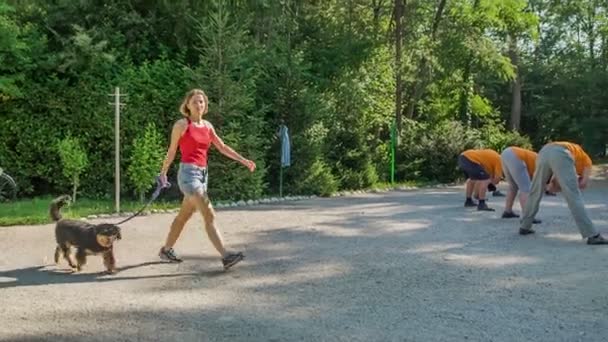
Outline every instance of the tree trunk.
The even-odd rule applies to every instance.
[[[469,111],[469,97],[471,90],[471,78],[470,76],[471,72],[472,56],[469,56],[466,62],[463,73],[463,84],[460,95],[459,104],[459,117],[461,122],[466,124],[467,126],[471,126],[471,117]]]
[[[396,84],[395,102],[397,135],[398,137],[402,127],[402,88],[403,88],[401,59],[402,57],[401,47],[402,43],[402,36],[403,0],[395,0],[394,4],[395,36],[395,62]]]
[[[74,176],[73,181],[72,198],[72,203],[76,203],[76,197],[78,184],[79,180],[78,181],[78,176]]]
[[[418,75],[412,87],[411,96],[406,111],[406,117],[413,118],[413,115],[416,104],[419,101],[423,94],[430,77],[430,71],[428,65],[428,58],[423,57],[418,68]],[[431,45],[436,41],[436,33],[440,23],[445,5],[447,0],[440,0],[434,18],[431,29]]]
[[[601,61],[603,70],[606,71],[608,68],[608,35],[605,34],[607,33],[602,33],[602,48],[601,52],[602,58],[599,60]]]
[[[589,13],[587,27],[587,35],[589,54],[590,62],[592,70],[595,68],[595,60],[596,62],[595,53],[595,49],[597,34],[595,29],[595,25],[597,10],[595,3],[590,3]]]
[[[521,81],[520,77],[518,72],[518,74],[513,82],[512,87],[513,91],[512,96],[511,121],[511,129],[516,131],[520,131],[521,113],[522,104],[521,91],[522,87],[521,85]]]
[[[522,99],[521,93],[522,89],[521,74],[519,68],[518,48],[517,43],[517,39],[512,33],[509,36],[510,41],[509,46],[509,55],[511,62],[515,69],[515,77],[512,83],[512,103],[511,107],[510,128],[513,130],[518,131],[520,130]]]
[[[380,31],[380,17],[382,12],[382,8],[384,7],[385,0],[374,0],[372,1],[373,21],[373,27],[374,37],[378,39],[378,34]]]
[[[463,72],[463,84],[460,95],[459,104],[459,116],[460,120],[468,126],[472,125],[471,124],[471,119],[469,111],[469,98],[471,90],[471,71],[473,60],[474,54],[470,53],[466,60]],[[480,1],[476,0],[473,4],[473,10],[474,12],[478,9]],[[473,26],[478,25],[474,21]]]
[[[543,37],[542,33],[543,33],[542,27],[545,19],[544,4],[542,0],[538,2],[531,2],[529,3],[531,11],[538,17],[538,19],[535,30],[538,37],[538,40],[535,42],[533,56],[535,60],[540,60],[541,49],[543,42]]]

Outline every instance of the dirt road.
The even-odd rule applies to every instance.
[[[7,227],[0,229],[0,341],[426,341],[605,341],[608,335],[608,247],[584,245],[562,197],[544,198],[539,218],[544,220],[535,236],[518,236],[518,221],[499,219],[504,198],[491,198],[489,204],[497,208],[496,214],[463,209],[461,187],[390,192],[218,210],[218,222],[230,247],[243,250],[248,258],[229,272],[223,272],[219,260],[200,228],[203,222],[199,216],[192,219],[175,249],[186,259],[182,265],[159,263],[157,253],[173,215],[161,214],[133,219],[124,226],[123,239],[116,247],[120,271],[114,276],[99,276],[103,268],[100,258],[90,258],[84,273],[65,274],[66,264],[52,265],[54,246],[52,225]],[[591,215],[600,230],[608,234],[607,184],[598,183],[584,195]]]

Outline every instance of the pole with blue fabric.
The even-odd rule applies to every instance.
[[[283,195],[283,167],[281,164],[280,169],[280,182],[279,195],[282,199]]]
[[[281,149],[280,172],[280,182],[279,186],[280,197],[283,197],[283,167],[290,167],[291,161],[290,152],[291,152],[288,129],[286,125],[285,126],[282,119],[278,134],[281,142]]]
[[[394,184],[395,166],[395,162],[396,134],[397,136],[396,129],[396,123],[393,121],[390,128],[390,145],[391,159],[390,172],[390,176],[391,184]]]

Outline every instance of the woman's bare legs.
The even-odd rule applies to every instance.
[[[186,196],[182,202],[179,213],[177,215],[174,219],[171,225],[170,230],[167,236],[165,244],[163,248],[167,250],[173,247],[182,232],[185,225],[190,218],[194,212],[196,208],[194,204]]]
[[[223,258],[226,254],[226,251],[223,240],[221,234],[215,225],[215,219],[216,215],[212,205],[207,195],[193,194],[195,195],[189,196],[189,200],[191,201],[192,205],[196,207],[202,215],[205,223],[205,230],[211,242],[214,247]]]

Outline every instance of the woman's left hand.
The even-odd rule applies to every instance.
[[[247,167],[250,171],[251,172],[252,172],[256,169],[256,165],[253,161],[246,159],[245,158],[242,162],[243,165]]]

